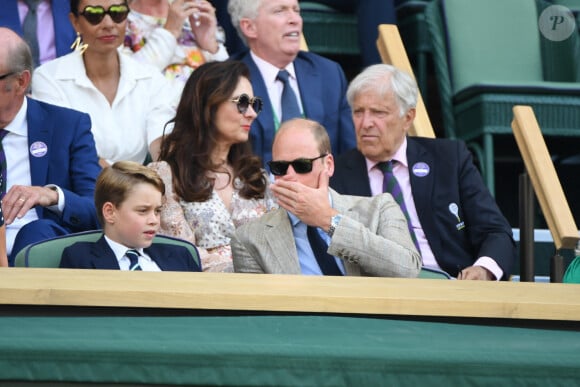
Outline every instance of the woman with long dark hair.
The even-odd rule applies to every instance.
[[[162,141],[159,161],[149,165],[164,179],[166,186],[166,202],[161,213],[161,233],[192,241],[201,249],[203,271],[233,271],[230,244],[230,236],[237,226],[263,214],[275,205],[273,199],[268,192],[268,177],[262,167],[261,159],[253,154],[248,140],[251,124],[263,107],[261,99],[254,96],[246,64],[236,61],[206,63],[198,68],[186,83],[174,118],[170,123],[174,129]]]

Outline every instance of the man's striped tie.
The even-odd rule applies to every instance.
[[[129,258],[130,262],[129,270],[132,271],[141,271],[142,269],[139,263],[139,258],[140,254],[137,250],[133,249],[127,250],[127,251],[125,255]]]
[[[384,173],[383,188],[383,192],[387,192],[391,194],[394,199],[399,205],[404,215],[407,220],[409,231],[412,239],[419,253],[420,251],[418,243],[411,224],[409,215],[406,206],[401,188],[393,172],[393,168],[396,161],[390,160],[391,161],[377,163],[377,167]]]

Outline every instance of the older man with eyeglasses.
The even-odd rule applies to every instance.
[[[5,193],[2,200],[2,208],[7,227],[6,231],[7,251],[10,257],[9,264],[13,265],[16,254],[28,244],[69,233],[99,228],[93,198],[96,179],[100,171],[94,139],[91,133],[91,120],[87,114],[38,101],[27,96],[32,72],[32,56],[28,46],[14,31],[0,27],[0,164],[3,176],[0,197]]]
[[[266,214],[260,218],[237,229],[231,240],[234,268],[235,272],[283,274],[379,276],[390,277],[416,277],[420,270],[421,258],[410,236],[405,216],[390,194],[368,197],[343,196],[328,188],[329,178],[334,172],[334,161],[327,132],[318,122],[299,118],[284,122],[275,136],[272,150],[273,160],[269,162],[270,170],[276,179],[271,188],[281,208]]]

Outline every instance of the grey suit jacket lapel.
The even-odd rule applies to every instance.
[[[267,260],[272,263],[273,268],[272,272],[281,272],[289,274],[301,274],[299,262],[291,224],[286,211],[282,209],[278,209],[273,215],[270,221],[266,224],[264,232],[267,243],[265,255]]]
[[[352,200],[350,196],[346,195],[339,195],[335,190],[330,189],[332,200],[333,208],[337,210],[341,214],[344,216],[347,216],[353,219],[358,220],[360,214],[352,211]],[[360,266],[344,260],[343,261],[346,273],[346,275],[353,276],[360,276]],[[366,213],[361,215],[366,216]]]

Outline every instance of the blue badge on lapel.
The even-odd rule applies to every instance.
[[[44,142],[38,141],[31,144],[30,148],[30,152],[32,156],[37,157],[42,157],[46,155],[47,153],[47,146]]]
[[[412,170],[413,174],[418,177],[423,177],[427,176],[430,172],[430,168],[427,163],[422,162],[418,162],[413,165]]]

